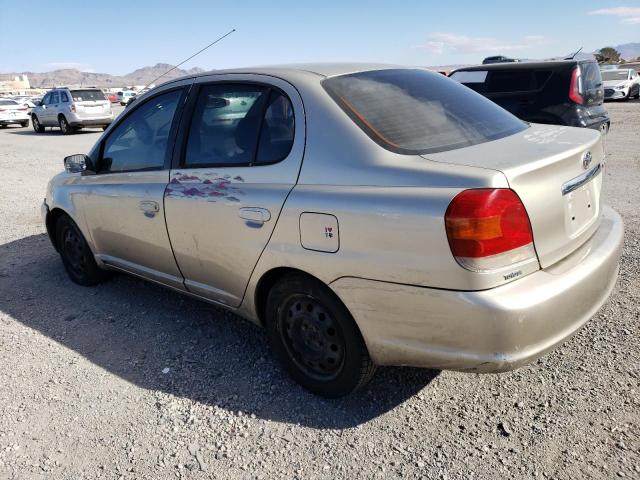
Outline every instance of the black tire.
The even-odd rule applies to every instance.
[[[355,322],[346,308],[333,292],[321,282],[301,274],[291,274],[285,276],[272,287],[267,298],[266,313],[267,330],[271,345],[276,354],[293,379],[309,391],[327,398],[337,398],[350,394],[367,384],[375,372],[376,368],[369,355],[361,334]]]
[[[85,239],[80,230],[70,217],[66,215],[62,215],[56,222],[56,244],[66,271],[70,278],[73,282],[83,286],[92,286],[102,282],[108,278],[108,272],[100,268],[96,263],[93,255]]]
[[[70,135],[76,132],[75,128],[69,124],[66,118],[64,115],[60,115],[58,119],[59,123],[59,127],[63,135]]]
[[[107,131],[105,130],[110,126],[108,125],[103,125],[102,128],[103,131]]]
[[[8,127],[8,125],[6,124],[0,124],[0,128],[1,128],[3,129]]]
[[[28,127],[30,122],[28,121],[30,120],[26,120],[26,121],[20,123],[21,127],[26,128],[24,127]]]
[[[40,121],[39,120],[36,115],[32,115],[32,126],[35,132],[38,133],[44,133],[45,131],[45,127],[41,125]]]
[[[640,99],[640,85],[638,85],[636,89],[636,92],[634,98],[636,99]]]

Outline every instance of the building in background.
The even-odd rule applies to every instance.
[[[0,80],[0,94],[6,93],[19,94],[25,94],[31,90],[30,84],[27,75],[14,76],[12,80]]]

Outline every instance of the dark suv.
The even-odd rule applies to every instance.
[[[490,99],[523,120],[536,123],[553,124],[599,129],[606,132],[610,124],[609,116],[603,105],[604,95],[602,80],[598,64],[593,60],[554,60],[548,61],[490,64],[461,68],[451,72],[450,77]]]

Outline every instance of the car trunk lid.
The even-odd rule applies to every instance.
[[[77,115],[82,118],[100,117],[109,114],[111,107],[110,103],[105,97],[103,92],[99,90],[88,89],[86,90],[72,90],[71,92]]]
[[[510,186],[520,197],[529,215],[533,233],[535,247],[541,266],[545,268],[564,258],[584,243],[598,229],[600,214],[600,198],[605,154],[600,133],[594,130],[548,125],[532,124],[530,128],[509,137],[464,148],[439,153],[422,155],[427,159],[444,163],[466,165],[500,171],[505,175]]]

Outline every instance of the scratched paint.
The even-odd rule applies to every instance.
[[[218,200],[224,200],[230,202],[240,202],[240,197],[246,194],[236,185],[245,181],[242,176],[220,175],[214,172],[197,175],[184,174],[180,172],[175,172],[165,191],[165,197],[171,197],[193,199],[203,199],[207,201],[214,202]]]

